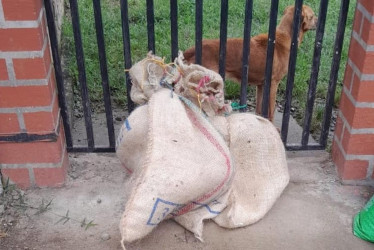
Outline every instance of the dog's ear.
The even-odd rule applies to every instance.
[[[305,26],[307,21],[306,18],[307,20],[307,15],[305,10],[305,6],[303,4],[302,8],[301,17],[300,28],[303,29],[304,29],[304,25]]]

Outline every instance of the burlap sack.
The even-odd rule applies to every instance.
[[[164,64],[162,58],[156,56],[151,53],[148,53],[146,58],[138,62],[132,66],[129,72],[132,84],[130,95],[133,102],[141,105],[147,103],[153,94],[160,89],[164,87],[159,84],[166,70],[163,67]]]
[[[181,215],[201,206],[206,206],[226,192],[229,188],[234,171],[229,150],[221,136],[214,128],[188,100],[182,98],[191,108],[187,108],[176,94],[171,95],[170,90],[162,89],[153,95],[148,105],[148,128],[146,144],[144,165],[133,167],[141,170],[126,205],[120,224],[120,229],[122,237],[122,244],[140,239],[152,231],[155,226],[165,218]],[[128,147],[128,153],[121,156],[125,158],[134,152]],[[129,119],[130,125],[134,123],[130,115]],[[128,167],[132,164],[127,163]]]
[[[229,196],[230,192],[228,191],[221,196],[217,198],[208,204],[205,204],[198,208],[182,215],[174,217],[173,219],[182,226],[186,229],[193,233],[196,238],[203,242],[203,224],[204,220],[211,219],[219,215],[227,206]]]
[[[279,197],[289,182],[289,175],[284,147],[278,132],[272,123],[266,119],[258,116],[246,113],[231,114],[227,119],[228,124],[225,125],[221,117],[216,117],[212,118],[212,122],[224,134],[230,134],[229,146],[234,162],[236,169],[236,173],[233,180],[227,207],[218,216],[213,219],[218,225],[228,228],[234,228],[247,226],[256,222],[265,216]]]
[[[116,153],[118,158],[122,164],[125,169],[132,175],[135,171],[136,176],[143,165],[144,167],[144,163],[146,156],[145,148],[147,147],[148,125],[148,105],[144,105],[135,109],[131,114],[125,121],[122,126],[119,132],[116,142]]]
[[[188,65],[183,62],[183,54],[180,52],[178,57],[176,58],[175,63],[179,68],[183,75],[183,76],[175,86],[175,92],[184,97],[192,101],[197,106],[201,108],[209,117],[231,112],[232,110],[229,102],[226,103],[224,97],[224,83],[222,77],[218,73],[196,64],[190,64]]]

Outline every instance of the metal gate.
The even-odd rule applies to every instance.
[[[309,143],[310,130],[318,76],[328,3],[328,0],[321,0],[319,9],[312,68],[310,74],[309,87],[301,141],[297,144],[287,143],[289,127],[292,93],[294,81],[298,43],[298,38],[303,0],[295,0],[295,8],[293,30],[285,96],[284,109],[281,130],[281,137],[287,150],[318,150],[326,148],[335,93],[344,35],[348,12],[349,0],[342,0],[341,4],[333,54],[329,84],[320,138],[317,143]],[[87,138],[87,146],[81,146],[73,145],[71,126],[68,115],[64,89],[64,81],[62,71],[52,7],[51,4],[52,0],[45,0],[45,6],[57,84],[59,101],[65,132],[67,148],[69,152],[115,152],[115,136],[109,86],[102,20],[100,0],[93,0],[95,24],[98,47],[107,126],[107,130],[109,142],[109,146],[95,146],[94,135],[92,124],[90,103],[87,89],[86,76],[79,19],[77,0],[69,0],[74,34],[76,56],[80,86]],[[265,118],[268,113],[268,104],[270,88],[276,26],[279,0],[272,0],[269,18],[268,40],[262,113]],[[253,0],[246,0],[243,39],[242,80],[240,94],[240,105],[245,105],[247,100],[247,88],[248,70],[251,66],[248,61],[250,50],[249,44],[251,31],[253,7]],[[124,68],[129,69],[132,65],[129,27],[128,8],[128,0],[120,0],[124,59]],[[228,0],[221,0],[219,72],[224,79],[227,35],[228,5]],[[196,0],[195,7],[195,35],[196,63],[201,64],[202,46],[202,36],[203,0]],[[175,58],[178,52],[178,0],[170,0],[171,56]],[[148,50],[155,51],[154,10],[154,0],[146,0],[146,8],[148,39]],[[133,110],[135,106],[130,97],[131,82],[127,72],[126,77],[127,96],[129,113]]]

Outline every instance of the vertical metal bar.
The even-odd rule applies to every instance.
[[[295,7],[293,21],[294,19],[292,30],[292,36],[288,68],[287,81],[285,97],[285,101],[283,117],[282,121],[281,136],[283,142],[286,143],[288,134],[289,123],[291,103],[292,99],[292,90],[293,88],[295,71],[297,55],[298,45],[298,40],[300,25],[303,0],[295,0]]]
[[[315,99],[316,87],[318,79],[322,46],[326,20],[328,4],[328,0],[322,0],[320,4],[320,8],[318,18],[318,22],[315,41],[313,61],[310,77],[308,93],[307,97],[306,110],[304,120],[301,145],[305,146],[308,144],[310,132],[310,127],[312,119],[313,109]]]
[[[335,41],[334,52],[330,74],[330,78],[327,97],[326,98],[326,104],[324,116],[322,124],[322,130],[320,138],[320,144],[324,147],[326,147],[328,134],[329,132],[331,117],[332,113],[332,109],[334,102],[335,93],[337,81],[342,49],[344,40],[344,35],[347,18],[349,7],[349,0],[343,0],[340,9],[340,13]]]
[[[262,107],[262,116],[267,118],[268,117],[269,103],[270,89],[272,77],[273,58],[274,52],[275,43],[277,18],[278,6],[279,0],[272,0],[271,5],[270,17],[268,35],[268,40],[267,51],[265,71],[265,80],[263,96]]]
[[[121,13],[122,29],[123,45],[125,64],[125,69],[130,69],[132,65],[131,58],[130,36],[129,30],[128,9],[128,4],[127,0],[121,0],[120,3]],[[134,109],[134,104],[131,98],[130,94],[132,85],[130,77],[128,72],[126,71],[125,75],[126,79],[127,94],[128,110],[130,114]]]
[[[247,97],[248,77],[249,61],[250,51],[250,40],[251,30],[252,20],[253,4],[253,0],[246,0],[245,11],[244,32],[243,36],[242,69],[241,81],[240,100],[240,106],[242,106],[246,105],[247,101]],[[242,108],[241,107],[240,112],[245,112],[247,108]]]
[[[93,150],[94,146],[94,140],[92,124],[91,113],[90,100],[89,100],[85,69],[84,56],[82,44],[78,9],[77,0],[70,0],[70,7],[73,27],[74,37],[75,43],[76,57],[78,69],[78,73],[79,83],[81,90],[82,104],[85,117],[85,123],[87,136],[88,148]]]
[[[58,94],[59,106],[61,110],[61,114],[63,121],[64,128],[66,141],[67,148],[72,148],[72,138],[71,131],[70,122],[68,114],[66,101],[65,94],[64,83],[58,47],[58,43],[57,39],[56,30],[51,2],[51,0],[45,0],[45,6],[48,26],[49,36],[51,44],[51,48],[55,72],[56,82],[58,89]]]
[[[195,63],[201,65],[202,63],[202,39],[203,21],[202,23],[203,17],[203,0],[196,0],[195,9],[195,56]]]
[[[219,74],[223,77],[221,78],[225,79],[225,70],[226,52],[227,34],[227,30],[228,10],[228,0],[221,0],[221,4],[220,23],[220,38],[219,59]]]
[[[154,4],[153,0],[148,0],[146,1],[147,7],[147,23],[148,41],[148,51],[152,51],[154,55],[156,53],[155,48],[155,41],[154,22]]]
[[[105,49],[104,33],[103,31],[102,18],[100,0],[93,0],[93,6],[94,12],[97,41],[99,57],[102,82],[103,95],[105,107],[107,127],[110,147],[115,148],[115,138],[113,120],[112,109],[111,104],[108,74],[107,67],[107,61]]]
[[[178,7],[177,0],[170,0],[170,11],[171,31],[171,60],[174,61],[174,60],[178,55],[178,11]]]

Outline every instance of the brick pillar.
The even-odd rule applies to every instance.
[[[332,156],[339,175],[343,182],[351,184],[365,184],[374,185],[374,83],[374,0],[358,0],[356,10],[349,52],[348,62],[346,68],[339,112],[332,149]]]
[[[59,186],[64,183],[68,162],[64,136],[58,104],[57,92],[46,23],[46,17],[42,0],[0,0],[0,167],[2,175],[23,188],[34,187]]]

